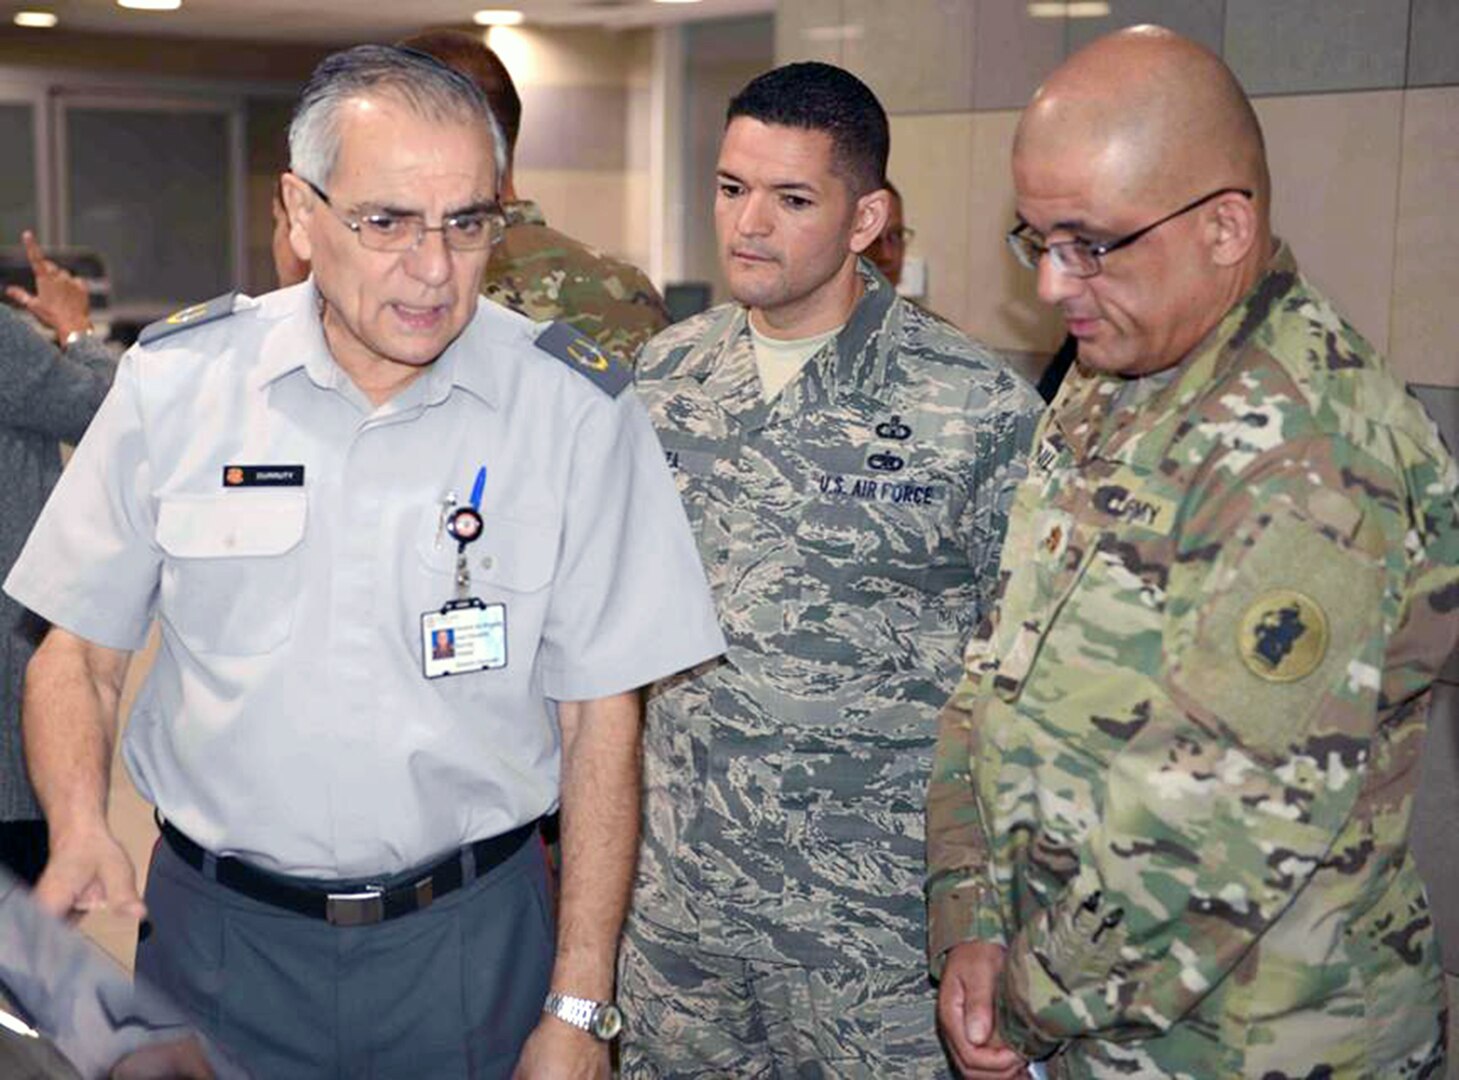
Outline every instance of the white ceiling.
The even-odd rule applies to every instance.
[[[469,24],[474,10],[486,7],[511,7],[523,11],[529,22],[544,25],[589,25],[620,28],[771,12],[776,0],[701,0],[697,3],[657,3],[652,0],[399,0],[393,3],[370,0],[186,0],[178,12],[153,12],[122,9],[111,0],[0,0],[0,11],[7,22],[14,11],[24,9],[54,11],[60,18],[59,29],[137,35],[164,35],[332,43],[393,40],[427,26]]]

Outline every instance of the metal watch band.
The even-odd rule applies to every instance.
[[[558,993],[549,993],[542,1010],[584,1031],[591,1031],[593,1017],[601,1003],[591,1000]]]

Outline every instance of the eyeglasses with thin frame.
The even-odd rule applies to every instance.
[[[440,232],[447,247],[454,251],[475,251],[493,246],[501,240],[505,227],[505,216],[499,204],[495,203],[469,208],[446,216],[438,226],[428,226],[421,215],[382,209],[370,209],[355,215],[346,214],[335,207],[327,193],[308,179],[300,177],[338,220],[355,234],[363,247],[379,251],[406,252],[416,250],[429,232]]]
[[[1006,235],[1006,241],[1013,254],[1025,268],[1036,271],[1043,254],[1052,254],[1055,268],[1062,273],[1081,278],[1092,278],[1102,273],[1102,259],[1110,253],[1131,245],[1162,225],[1195,209],[1222,195],[1235,193],[1250,199],[1255,196],[1251,189],[1225,187],[1212,192],[1142,228],[1117,239],[1095,243],[1081,237],[1050,243],[1026,222],[1021,221]]]

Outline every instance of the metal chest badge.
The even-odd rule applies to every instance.
[[[487,474],[484,466],[478,470],[469,504],[457,507],[454,493],[442,503],[439,530],[456,542],[455,596],[436,611],[424,612],[421,617],[421,653],[424,676],[429,679],[477,671],[504,668],[507,663],[506,606],[501,603],[488,604],[471,594],[471,575],[466,553],[468,546],[484,534],[484,521],[480,510]]]

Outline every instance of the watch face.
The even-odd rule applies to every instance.
[[[595,1010],[591,1023],[591,1033],[597,1038],[604,1041],[609,1041],[617,1037],[622,1029],[623,1023],[622,1014],[619,1008],[613,1004],[605,1004],[600,1006]]]

